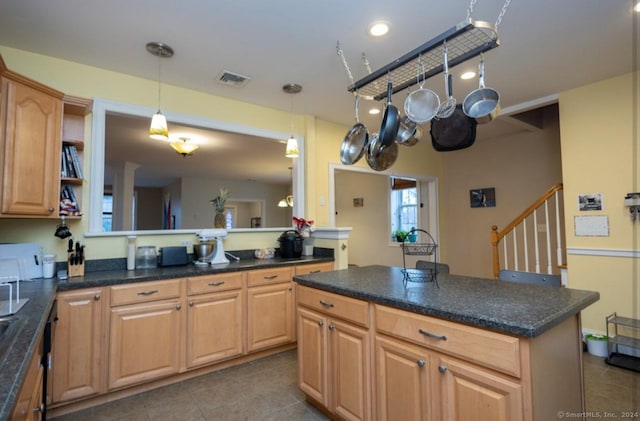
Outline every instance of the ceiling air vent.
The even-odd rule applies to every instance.
[[[227,70],[223,70],[216,78],[217,82],[219,83],[236,87],[241,87],[245,85],[251,78],[251,77],[236,73]]]

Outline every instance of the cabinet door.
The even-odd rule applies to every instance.
[[[394,339],[377,336],[376,341],[376,375],[377,397],[377,412],[379,420],[391,420],[424,421],[438,418],[432,418],[430,402],[433,400],[429,381],[429,371],[430,361],[426,350]]]
[[[34,421],[42,419],[43,409],[43,390],[42,386],[44,371],[44,367],[41,362],[43,353],[36,351],[29,364],[25,378],[18,395],[11,419],[13,421]],[[42,340],[37,347],[38,351],[42,349]]]
[[[326,331],[327,319],[321,314],[301,308],[298,308],[297,326],[298,332],[297,336],[298,340],[298,383],[300,388],[303,392],[323,406],[328,407],[328,359]]]
[[[0,141],[4,158],[2,164],[2,190],[1,213],[8,216],[58,217],[59,195],[62,106],[62,100],[18,82],[2,78],[2,108]]]
[[[93,395],[100,392],[102,379],[101,370],[104,305],[103,292],[101,288],[61,292],[57,296],[57,308],[58,320],[56,324],[53,348],[53,358],[52,369],[53,385],[52,400],[56,403]]]
[[[200,365],[217,361],[241,354],[243,350],[243,337],[242,332],[243,296],[241,290],[231,291],[190,297],[188,301],[187,320],[187,367],[191,368]]]
[[[437,372],[434,366],[434,376],[440,376],[439,382],[440,386],[442,419],[457,421],[475,420],[480,421],[510,421],[523,419],[522,389],[520,383],[475,365],[446,357],[440,356],[437,363]]]
[[[157,302],[111,308],[110,327],[110,343],[108,387],[112,389],[145,382],[179,372],[180,349],[182,343],[180,324],[181,304],[176,300]]]
[[[371,378],[369,334],[368,330],[337,320],[330,320],[328,328],[330,348],[329,363],[331,367],[331,390],[330,409],[343,420],[371,420]]]
[[[248,288],[247,293],[248,298],[247,307],[248,322],[247,337],[247,351],[251,352],[257,350],[273,346],[289,343],[295,341],[294,296],[292,282]]]

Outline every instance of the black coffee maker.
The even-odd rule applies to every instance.
[[[303,237],[299,233],[294,230],[287,230],[281,234],[277,241],[280,243],[280,257],[285,258],[300,258],[303,248]]]

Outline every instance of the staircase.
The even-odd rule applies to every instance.
[[[560,275],[565,286],[566,284],[566,255],[563,204],[563,185],[560,183],[553,186],[503,229],[499,231],[496,225],[492,226],[490,237],[493,253],[493,275],[497,279],[501,269]]]

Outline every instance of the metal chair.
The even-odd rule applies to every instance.
[[[416,263],[416,269],[433,269],[435,264],[436,273],[450,273],[449,265],[448,264],[440,263],[436,263],[422,260],[418,260]]]
[[[560,277],[556,275],[508,270],[502,269],[499,273],[499,280],[511,282],[544,285],[559,287],[562,285]]]

